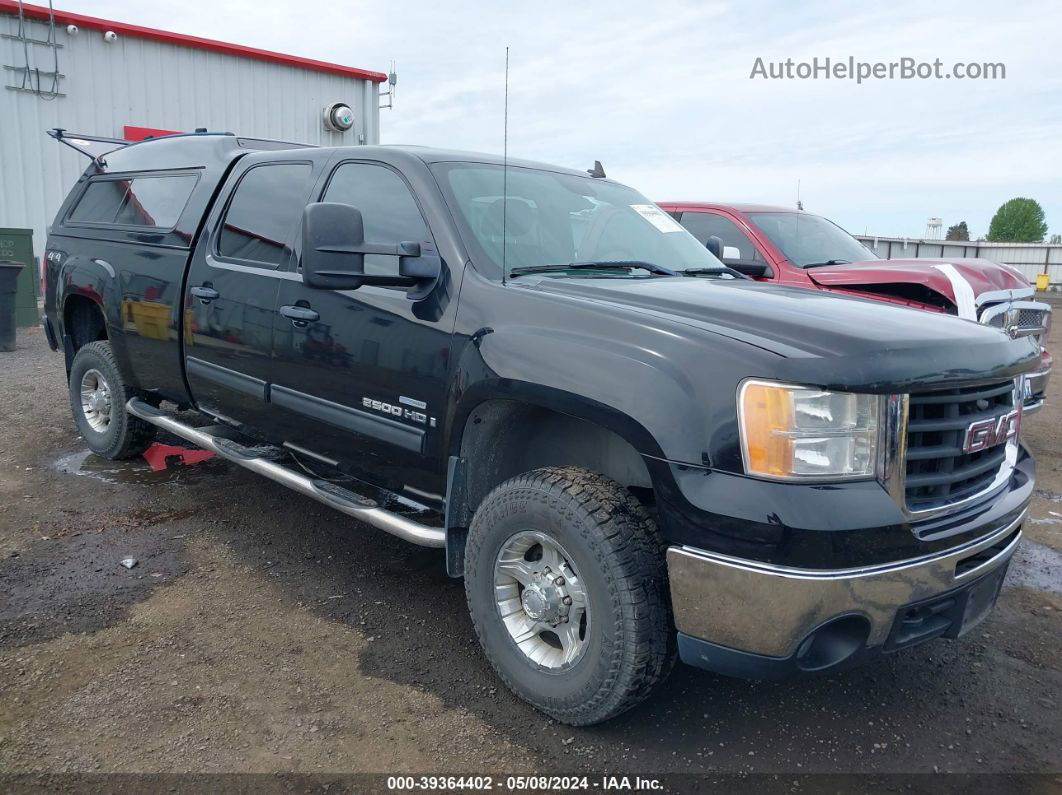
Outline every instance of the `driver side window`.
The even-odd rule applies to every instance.
[[[701,244],[706,244],[709,237],[716,236],[720,238],[724,247],[738,248],[739,256],[731,258],[749,261],[764,261],[762,257],[747,235],[735,223],[720,215],[704,212],[683,212],[679,221]]]
[[[398,174],[385,166],[362,163],[346,163],[340,165],[333,173],[321,201],[348,204],[359,210],[363,217],[365,242],[394,245],[406,241],[426,242],[431,240],[431,236],[410,189]],[[390,255],[366,255],[364,259],[365,274],[398,275],[399,257]]]

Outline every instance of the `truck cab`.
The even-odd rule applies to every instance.
[[[1043,406],[1053,361],[1046,347],[1052,315],[1050,304],[1034,301],[1034,289],[1020,272],[1010,267],[979,258],[933,259],[882,259],[832,221],[812,213],[779,206],[744,204],[661,202],[660,205],[727,264],[760,281],[860,296],[934,312],[942,312],[996,327],[1010,334],[1034,337],[1041,349],[1041,364],[1027,380],[1024,410],[1028,415]]]

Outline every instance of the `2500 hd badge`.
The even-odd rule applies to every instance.
[[[362,397],[362,406],[386,414],[416,422],[422,425],[428,424],[432,427],[436,427],[436,419],[414,409],[369,398],[370,397]],[[421,401],[415,401],[410,398],[400,397],[400,402],[419,408],[426,408],[426,404]]]

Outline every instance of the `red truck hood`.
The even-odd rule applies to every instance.
[[[956,275],[970,285],[975,298],[986,292],[1005,290],[1029,290],[1030,284],[1019,271],[1009,266],[978,258],[958,258],[954,259],[904,259],[876,260],[807,269],[808,276],[819,286],[853,289],[857,290],[862,285],[910,283],[923,285],[942,295],[954,304],[958,304],[953,281]]]

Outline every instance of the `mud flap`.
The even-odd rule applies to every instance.
[[[447,489],[445,505],[446,551],[446,567],[448,576],[456,578],[464,577],[465,546],[468,534],[468,529],[471,519],[468,509],[466,497],[466,478],[467,462],[462,457],[452,456],[448,460]]]

